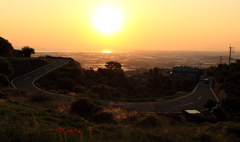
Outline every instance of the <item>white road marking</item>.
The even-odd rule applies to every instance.
[[[42,72],[40,72],[35,73],[38,74]]]
[[[30,78],[31,77],[28,77],[23,80],[26,80]]]
[[[197,99],[200,100],[202,96],[201,96]]]
[[[181,106],[186,106],[192,104],[193,102],[190,103],[182,105],[178,105]]]
[[[177,100],[187,97],[191,95],[195,92],[198,87],[198,86],[200,83],[199,81],[196,87],[195,87],[193,91],[189,94],[178,98],[172,100],[166,101],[164,102],[168,102]]]
[[[219,99],[218,98],[212,89],[212,87],[211,87],[213,83],[213,81],[211,81],[210,88],[210,89],[215,97],[218,103],[219,101]]]

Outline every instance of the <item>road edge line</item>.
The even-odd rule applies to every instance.
[[[45,93],[56,95],[67,96],[67,97],[76,98],[76,97],[68,95],[53,93],[54,92],[49,92],[40,88],[38,88],[35,84],[34,85],[35,81],[44,76],[48,73],[54,70],[56,70],[56,69],[69,63],[68,61],[67,63],[65,63],[59,66],[52,69],[46,73],[38,77],[34,80],[33,80],[32,84],[34,87],[40,91],[44,92]]]
[[[217,101],[218,103],[219,101],[219,100],[216,95],[212,89],[212,87],[213,81],[216,79],[213,79],[212,83],[211,81],[210,89],[215,97]]]
[[[165,102],[169,102],[173,101],[187,97],[193,94],[196,90],[197,89],[200,82],[199,81],[197,85],[191,93],[186,95],[172,100],[164,101]]]

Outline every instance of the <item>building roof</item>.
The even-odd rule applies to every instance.
[[[173,67],[172,73],[173,72],[180,72],[193,73],[198,73],[198,69],[197,68],[185,67]]]
[[[197,110],[183,110],[189,114],[199,114],[202,113]]]

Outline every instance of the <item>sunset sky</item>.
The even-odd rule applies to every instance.
[[[0,3],[0,36],[6,39],[12,44],[15,50],[27,45],[35,49],[36,52],[41,51],[54,51],[58,52],[63,51],[90,52],[113,51],[111,52],[137,50],[172,50],[217,51],[223,51],[228,50],[229,44],[235,47],[235,51],[240,51],[240,0],[48,0],[2,0]],[[117,11],[112,17],[115,21],[119,21],[117,30],[113,32],[105,32],[100,30],[97,26],[103,21],[106,26],[106,30],[110,31],[111,23],[109,25],[105,21],[110,20],[103,17],[96,17],[97,13],[102,13],[98,9],[108,6]],[[94,17],[99,20],[94,21]],[[117,19],[113,18],[116,14]],[[106,13],[115,13],[109,11]]]

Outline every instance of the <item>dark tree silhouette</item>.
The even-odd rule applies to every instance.
[[[24,46],[22,49],[23,56],[25,57],[29,57],[32,55],[30,54],[35,54],[35,53],[34,49],[29,47],[30,46]]]
[[[170,77],[166,76],[164,76],[161,72],[160,73],[161,69],[156,67],[154,69],[150,69],[149,71],[148,78],[147,87],[151,88],[152,91],[159,91],[170,90],[171,88],[171,82]]]
[[[120,63],[112,61],[108,62],[106,62],[105,67],[108,69],[116,70],[117,69],[121,69],[122,65]]]
[[[7,42],[9,41],[1,37],[0,38],[0,56],[7,57],[12,56],[13,47],[12,47],[11,43]]]
[[[12,67],[11,63],[2,57],[0,57],[0,73],[7,75],[8,77],[13,74],[14,71]]]
[[[110,70],[116,73],[123,73],[123,69],[121,68],[122,66],[120,63],[112,61],[108,62],[106,62],[105,67]]]
[[[12,53],[14,57],[23,57],[23,51],[21,50],[14,49]]]

